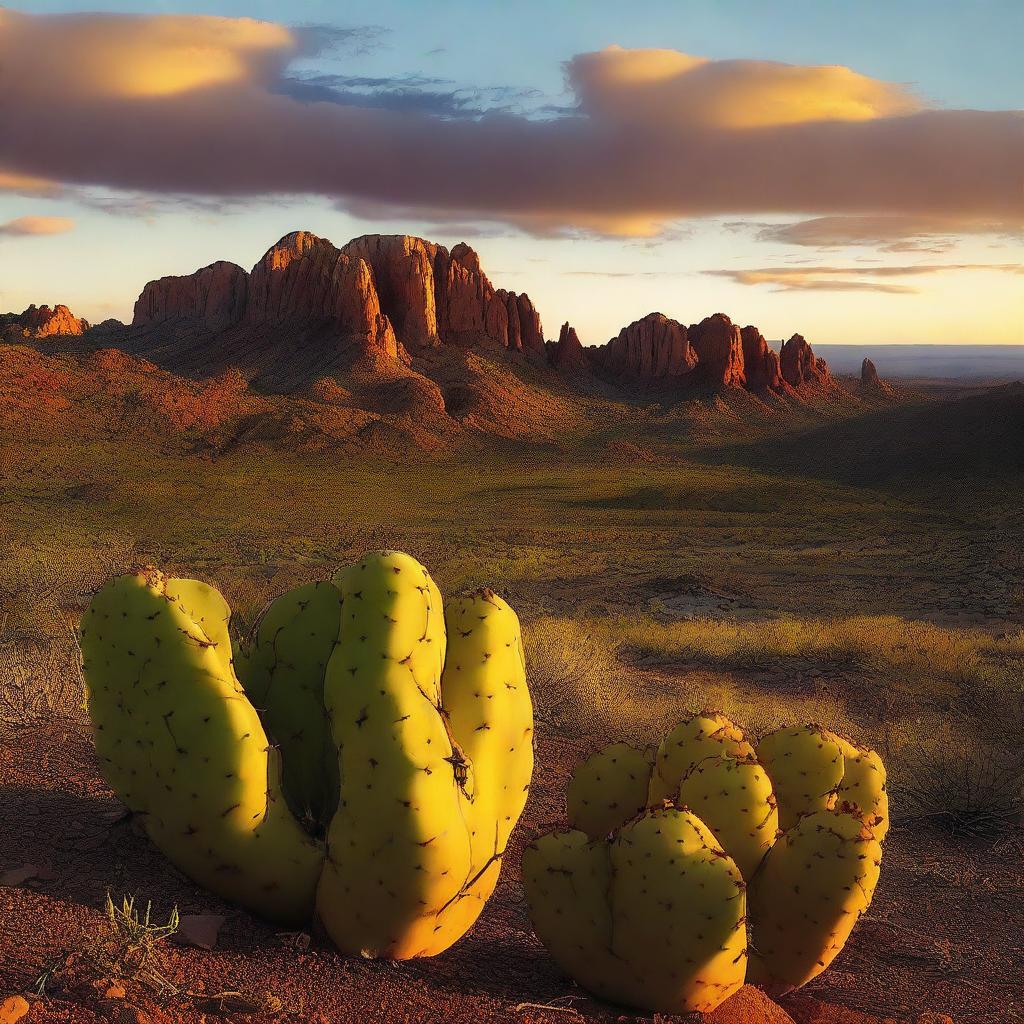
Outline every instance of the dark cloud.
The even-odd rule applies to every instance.
[[[809,68],[754,61],[709,61],[670,51],[609,50],[577,56],[566,67],[576,105],[567,112],[522,116],[523,95],[461,90],[427,86],[349,86],[328,103],[295,95],[293,62],[312,45],[298,30],[249,20],[180,16],[61,15],[34,17],[0,10],[0,89],[4,97],[4,128],[0,136],[0,174],[124,190],[234,197],[307,193],[460,221],[481,218],[544,234],[593,232],[648,237],[682,218],[709,214],[940,217],[1020,226],[1024,221],[1024,114],[1017,111],[927,110],[902,88],[835,67]]]
[[[368,55],[382,48],[390,31],[382,26],[369,25],[365,26],[343,27],[327,24],[305,24],[292,27],[302,55],[310,56],[333,53],[360,56]]]

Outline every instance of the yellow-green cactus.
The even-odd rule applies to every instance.
[[[765,736],[757,745],[756,754],[772,779],[778,804],[780,826],[784,829],[792,828],[801,816],[834,806],[836,792],[844,777],[845,761],[840,742],[834,734],[816,725],[780,729]]]
[[[641,812],[645,807],[652,769],[649,753],[637,749],[624,742],[609,745],[592,755],[577,767],[568,786],[566,797],[567,818],[570,825],[585,832],[592,839],[602,838]]]
[[[238,654],[249,697],[234,676],[227,607],[217,591],[193,581],[168,580],[154,571],[114,581],[96,596],[83,623],[83,656],[98,749],[112,785],[133,810],[145,813],[148,832],[172,861],[205,886],[273,920],[309,926],[314,912],[341,949],[368,956],[399,958],[437,954],[471,927],[496,883],[508,838],[524,807],[532,769],[532,716],[518,621],[512,609],[489,590],[458,598],[449,613],[449,646],[440,594],[424,568],[406,554],[385,552],[367,556],[331,582],[294,591],[267,609],[251,651]],[[283,797],[280,754],[295,768],[286,778],[292,807],[310,833],[327,826],[326,848],[302,828]],[[269,740],[253,702],[257,702],[273,734]]]
[[[750,913],[754,925],[749,980],[778,994],[807,983],[827,968],[842,949],[857,921],[869,906],[878,880],[882,850],[879,840],[858,815],[843,811],[820,810],[802,817],[793,828],[780,837],[750,887]]]
[[[681,1013],[711,1010],[743,985],[746,955],[745,886],[738,869],[697,816],[675,808],[653,809],[627,823],[610,842],[588,840],[582,832],[555,833],[534,842],[524,854],[523,878],[535,931],[559,963],[591,991],[612,1001],[651,1011]]]
[[[231,649],[226,630],[226,606],[217,592],[195,581],[169,579],[153,569],[115,579],[95,596],[80,625],[83,666],[97,749],[106,778],[129,809],[140,814],[148,835],[182,871],[207,888],[274,921],[297,926],[309,919],[324,854],[322,846],[304,832],[290,814],[282,793],[280,754],[269,743],[262,724],[231,671]]]
[[[719,712],[705,712],[683,720],[663,738],[656,752],[648,799],[649,806],[656,807],[665,799],[674,799],[681,779],[697,764],[705,758],[727,755],[736,758],[753,756],[754,750],[742,729]]]
[[[327,663],[337,643],[341,608],[341,593],[330,581],[321,581],[294,589],[272,602],[259,618],[251,644],[236,651],[235,670],[251,703],[258,709],[269,734],[281,750],[284,767],[284,790],[291,809],[308,830],[320,835],[337,808],[339,793],[337,760],[324,705],[324,680]]]
[[[779,826],[777,810],[771,780],[752,754],[739,759],[727,755],[703,759],[693,766],[680,782],[677,793],[677,804],[687,807],[702,819],[722,846],[735,861],[745,879],[749,881],[776,840]]]
[[[844,774],[836,792],[835,806],[849,809],[860,815],[879,841],[884,841],[889,827],[889,804],[886,771],[880,756],[874,751],[840,735],[833,734],[844,755]]]
[[[870,902],[877,879],[886,814],[883,766],[876,753],[815,726],[778,731],[759,744],[770,763],[763,765],[741,729],[722,715],[704,713],[676,726],[659,745],[648,792],[649,809],[638,815],[629,812],[639,787],[636,776],[641,754],[624,744],[613,745],[583,763],[569,786],[568,812],[576,831],[555,832],[534,841],[523,855],[523,878],[535,930],[555,958],[581,985],[608,999],[652,1011],[679,1013],[713,1009],[747,979],[779,992],[804,984],[832,962]],[[787,800],[789,831],[781,832],[775,793]],[[748,967],[747,928],[751,934]]]

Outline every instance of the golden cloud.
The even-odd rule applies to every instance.
[[[304,48],[299,33],[277,24],[240,19],[161,15],[29,15],[0,12],[0,84],[4,97],[4,130],[0,135],[0,167],[27,179],[167,194],[240,198],[284,193],[325,195],[351,207],[427,212],[436,220],[473,218],[510,223],[539,234],[566,229],[634,236],[653,235],[674,219],[710,214],[937,218],[1024,225],[1024,112],[927,109],[901,85],[879,81],[842,67],[805,67],[749,60],[710,60],[670,50],[609,50],[575,56],[566,67],[578,104],[572,112],[542,121],[508,114],[459,118],[362,104],[350,95],[330,103],[288,94],[288,65]]]
[[[979,271],[1019,274],[1024,273],[1024,264],[1010,264],[963,263],[959,264],[918,264],[899,266],[848,267],[820,266],[774,267],[750,269],[706,270],[705,274],[729,278],[737,283],[747,285],[774,285],[776,290],[814,290],[847,291],[861,290],[895,294],[913,294],[918,290],[911,286],[891,283],[875,279],[927,275],[948,272]]]
[[[75,223],[73,219],[64,217],[52,216],[22,216],[0,225],[0,236],[32,236],[62,234],[74,229]]]

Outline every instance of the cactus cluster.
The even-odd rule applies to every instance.
[[[872,901],[889,817],[884,766],[876,753],[830,731],[811,725],[772,732],[754,746],[741,728],[719,713],[703,713],[685,720],[668,733],[655,750],[641,751],[620,742],[601,750],[578,767],[567,793],[568,828],[539,837],[523,853],[523,880],[536,933],[567,972],[596,995],[644,1010],[677,1013],[712,1010],[748,981],[778,994],[805,984],[829,966]]]
[[[399,551],[369,554],[334,578],[284,594],[265,611],[249,644],[231,644],[228,607],[217,590],[196,581],[170,578],[152,569],[114,579],[96,594],[81,623],[83,666],[98,753],[109,783],[172,862],[203,886],[278,923],[307,927],[315,916],[340,949],[357,955],[403,959],[442,952],[471,927],[496,884],[506,846],[525,804],[533,766],[533,723],[518,618],[507,604],[487,589],[457,598],[447,608],[424,566]]]

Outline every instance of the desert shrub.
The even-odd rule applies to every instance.
[[[992,742],[962,736],[956,743],[943,742],[902,752],[899,759],[903,781],[894,781],[894,795],[905,808],[900,817],[925,824],[954,835],[985,839],[1024,829],[1024,755],[1000,748]]]
[[[73,631],[69,629],[60,636],[35,635],[14,631],[0,631],[0,725],[9,727],[46,724],[58,719],[78,721],[84,720],[84,691],[77,640]]]

